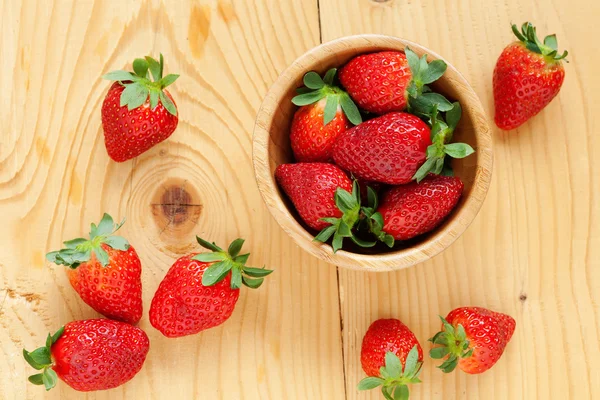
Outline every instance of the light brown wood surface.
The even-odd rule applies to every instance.
[[[363,376],[359,362],[360,341],[369,324],[378,317],[398,317],[410,326],[422,343],[438,328],[437,316],[461,305],[480,305],[511,314],[517,321],[517,330],[500,362],[485,375],[443,375],[428,361],[423,372],[424,383],[412,389],[412,399],[590,399],[600,397],[600,215],[600,147],[596,111],[600,103],[595,38],[600,37],[600,5],[594,0],[493,0],[393,0],[381,3],[365,0],[250,1],[0,0],[0,89],[0,209],[4,221],[0,234],[0,399],[378,399],[378,394],[357,393],[356,384]],[[296,246],[269,215],[256,188],[251,163],[251,136],[254,118],[268,87],[295,58],[322,41],[359,33],[381,33],[403,37],[435,50],[462,72],[478,94],[488,115],[492,115],[491,74],[496,57],[511,38],[509,22],[534,21],[541,33],[557,32],[560,47],[570,51],[563,90],[541,115],[514,132],[494,130],[494,169],[491,190],[474,224],[448,250],[427,263],[395,273],[370,274],[335,268],[316,259]],[[145,310],[161,278],[177,256],[196,249],[192,239],[196,233],[222,243],[244,235],[252,253],[251,262],[277,269],[260,291],[244,291],[232,317],[224,326],[183,339],[166,339],[150,326],[146,314],[140,325],[150,335],[151,351],[143,370],[128,384],[104,393],[80,394],[61,384],[49,394],[25,381],[32,371],[21,358],[21,349],[41,345],[47,332],[71,320],[98,316],[71,290],[63,270],[46,262],[43,255],[66,239],[84,234],[103,211],[129,219],[123,231],[142,257]],[[183,75],[171,91],[180,109],[180,124],[172,138],[134,161],[116,165],[106,156],[100,123],[100,105],[109,84],[99,78],[104,72],[128,66],[134,57],[164,52],[167,71]]]

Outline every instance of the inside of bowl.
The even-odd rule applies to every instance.
[[[387,252],[396,252],[419,245],[452,221],[464,206],[466,200],[471,193],[480,162],[476,132],[477,118],[478,113],[475,108],[472,90],[456,70],[448,65],[448,70],[438,81],[431,85],[433,90],[442,94],[452,101],[459,101],[463,110],[462,118],[454,135],[453,142],[464,142],[470,144],[477,152],[467,158],[452,160],[452,166],[456,176],[460,177],[464,184],[465,188],[460,202],[443,224],[434,231],[403,243],[397,243],[392,250],[383,245],[370,249],[344,246],[344,249],[356,253],[369,254]],[[271,176],[274,176],[275,168],[280,164],[294,162],[289,139],[289,131],[293,115],[297,108],[290,100],[296,95],[296,88],[301,87],[303,75],[309,71],[316,71],[322,75],[329,69],[334,67],[340,68],[356,55],[386,50],[402,50],[404,45],[377,47],[367,44],[361,47],[346,48],[336,52],[330,52],[318,59],[314,57],[304,57],[286,71],[283,76],[287,81],[287,85],[281,89],[283,93],[277,105],[269,129],[270,137],[268,150]],[[285,194],[278,187],[279,193],[291,215],[313,236],[317,233],[306,226]],[[423,48],[410,46],[419,56],[425,52]],[[429,61],[436,59],[430,55]]]

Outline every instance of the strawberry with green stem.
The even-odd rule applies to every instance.
[[[263,268],[253,268],[246,265],[250,253],[240,254],[244,239],[235,239],[226,250],[197,236],[198,244],[212,252],[188,254],[175,261],[160,284],[152,300],[150,311],[150,323],[166,337],[179,337],[193,334],[223,324],[232,314],[239,298],[241,285],[254,289],[261,286],[265,277],[274,271]]]
[[[422,369],[423,351],[413,332],[398,319],[380,319],[373,322],[365,334],[362,342],[360,359],[362,368],[367,375],[358,385],[358,390],[369,390],[381,386],[381,390],[384,397],[389,400],[406,400],[409,396],[408,385],[422,382],[418,379]]]
[[[144,331],[129,324],[108,319],[92,319],[69,322],[52,335],[48,335],[45,346],[30,352],[24,349],[22,354],[29,365],[41,372],[28,378],[30,382],[36,385],[44,385],[47,391],[55,387],[59,378],[75,390],[84,392],[109,389],[117,387],[132,379],[142,368],[150,346],[149,339]]]
[[[141,262],[135,250],[124,237],[115,235],[124,223],[125,219],[116,225],[112,217],[105,213],[98,225],[92,223],[89,238],[78,238],[64,242],[66,248],[48,253],[45,258],[58,265],[68,266],[67,275],[72,286],[84,302],[100,313],[110,318],[134,324],[140,320],[142,313],[142,303]]]
[[[543,43],[537,36],[536,29],[531,23],[527,22],[521,26],[521,32],[516,25],[512,25],[512,31],[519,40],[512,43],[505,48],[498,59],[493,74],[493,89],[495,109],[495,121],[497,126],[504,130],[515,129],[537,114],[548,105],[559,92],[565,77],[565,72],[562,61],[566,62],[567,50],[559,55],[556,35],[552,34],[545,37]]]
[[[514,332],[516,324],[514,319],[507,315],[479,307],[461,307],[451,311],[446,318],[440,317],[442,324],[442,330],[428,340],[437,346],[430,349],[430,357],[436,359],[445,359],[439,367],[445,373],[452,372],[457,366],[463,371],[470,374],[477,374],[487,371],[499,360]]]
[[[451,171],[445,162],[446,155],[455,158],[464,158],[474,153],[473,147],[465,143],[449,143],[457,126],[462,114],[462,108],[458,102],[454,102],[451,109],[446,112],[446,122],[438,112],[437,105],[434,105],[430,113],[431,133],[431,140],[432,144],[427,147],[426,154],[426,160],[414,174],[413,179],[420,182],[431,173],[434,174],[452,175]]]
[[[451,104],[440,94],[432,92],[428,85],[434,82],[442,76],[448,67],[443,60],[435,60],[428,63],[426,54],[420,58],[407,46],[403,52],[397,51],[385,51],[360,55],[349,61],[340,71],[340,82],[357,104],[366,111],[381,115],[393,111],[406,111],[423,116],[427,116],[435,104],[440,111],[446,111],[452,108]]]
[[[299,94],[292,99],[293,104],[300,106],[293,117],[290,129],[290,140],[295,159],[299,162],[330,162],[332,157],[331,153],[333,144],[340,133],[348,129],[352,124],[356,125],[362,123],[362,118],[357,108],[346,92],[334,84],[337,69],[333,68],[328,71],[322,79],[315,71],[308,72],[303,79],[305,86],[297,90]]]
[[[104,132],[105,144],[108,154],[114,161],[122,162],[138,156],[152,147],[168,138],[176,129],[178,122],[178,114],[176,105],[166,87],[174,83],[180,75],[170,74],[163,76],[164,60],[161,53],[159,62],[150,56],[135,59],[133,63],[133,72],[121,70],[111,72],[104,75],[104,79],[116,81],[109,90],[103,103],[101,113]]]

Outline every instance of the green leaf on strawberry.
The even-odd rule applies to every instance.
[[[381,367],[379,377],[367,377],[360,381],[358,385],[358,390],[369,390],[381,386],[381,390],[384,398],[394,400],[404,400],[409,398],[409,393],[408,384],[421,383],[419,376],[422,370],[422,363],[418,361],[419,354],[416,344],[408,354],[403,368],[400,360],[396,354],[388,351],[385,355],[385,366]]]
[[[434,344],[441,347],[433,347],[429,353],[430,357],[434,359],[445,359],[442,364],[438,366],[443,372],[448,373],[452,372],[456,367],[460,359],[470,357],[473,353],[473,349],[469,349],[470,342],[467,338],[465,330],[462,324],[459,324],[455,327],[449,323],[446,319],[440,316],[444,329],[428,340]]]
[[[306,73],[303,79],[304,87],[297,89],[297,95],[292,99],[292,103],[298,106],[303,106],[315,103],[322,99],[326,99],[326,103],[324,113],[324,120],[323,124],[326,125],[333,120],[337,112],[339,106],[348,119],[353,125],[357,125],[362,122],[362,118],[358,109],[348,94],[338,86],[334,84],[335,77],[337,70],[333,67],[321,78],[316,72],[312,71]]]
[[[426,150],[427,158],[412,178],[420,183],[429,173],[447,175],[451,173],[448,165],[446,162],[446,155],[455,158],[464,158],[474,153],[474,149],[469,145],[465,143],[449,143],[452,138],[455,129],[461,117],[462,111],[460,104],[458,102],[454,102],[451,109],[446,112],[446,122],[438,112],[437,104],[433,106],[430,116],[431,130],[431,139],[432,143]]]
[[[28,380],[35,385],[45,385],[46,390],[50,390],[56,385],[58,377],[56,373],[52,368],[53,362],[51,352],[51,347],[61,337],[64,332],[64,327],[61,327],[56,333],[48,335],[45,346],[38,348],[31,352],[23,349],[23,356],[29,365],[38,370],[42,370],[42,373],[36,374],[29,376]]]
[[[427,85],[436,81],[444,74],[447,68],[447,64],[442,60],[435,60],[428,63],[426,53],[421,58],[408,47],[406,47],[405,52],[408,63],[411,70],[412,79],[407,88],[408,96],[408,106],[407,111],[426,119],[437,105],[437,111],[448,111],[452,108],[452,104],[441,94],[432,92]]]
[[[569,52],[565,50],[562,54],[558,55],[558,46],[556,36],[555,34],[546,36],[542,44],[537,36],[536,29],[530,22],[524,22],[521,27],[521,31],[519,31],[517,25],[512,24],[512,31],[519,40],[524,43],[528,50],[542,55],[556,61],[561,60],[568,62],[566,58]]]
[[[377,240],[382,242],[391,248],[395,245],[395,238],[383,231],[384,222],[381,213],[377,212],[377,210],[379,203],[377,194],[371,187],[367,187],[367,193],[368,205],[361,208],[361,212],[364,218],[364,222],[366,226],[366,230],[377,238]],[[370,246],[362,246],[365,247],[372,247]]]
[[[230,287],[233,289],[239,289],[242,284],[250,288],[257,288],[263,283],[264,277],[272,273],[274,271],[263,268],[253,268],[245,265],[250,254],[248,253],[239,255],[244,243],[244,239],[238,238],[231,243],[226,251],[214,243],[209,242],[197,236],[197,240],[200,245],[205,248],[212,251],[212,253],[200,253],[191,258],[200,262],[213,263],[204,272],[202,278],[202,284],[205,286],[212,286],[222,281],[230,273],[232,273]]]
[[[58,265],[64,265],[69,267],[74,270],[82,263],[89,261],[93,253],[103,267],[109,265],[109,256],[102,246],[104,244],[116,250],[127,251],[130,246],[127,240],[121,236],[113,235],[124,224],[125,218],[120,223],[115,224],[112,217],[105,212],[98,226],[92,222],[89,237],[89,239],[79,238],[64,242],[65,248],[57,251],[53,251],[46,254],[46,259]]]
[[[128,110],[132,110],[137,108],[144,104],[149,97],[151,109],[154,109],[160,101],[166,110],[173,115],[177,116],[177,110],[171,99],[165,94],[164,89],[176,81],[179,75],[171,74],[163,77],[164,61],[162,54],[160,54],[160,62],[149,56],[135,59],[132,66],[135,73],[121,70],[113,71],[106,74],[101,78],[118,82],[125,87],[120,98],[120,107],[127,106]],[[149,79],[151,74],[154,80]]]
[[[332,245],[334,253],[342,248],[344,238],[350,238],[358,245],[364,247],[372,247],[371,242],[365,241],[355,237],[353,230],[357,225],[361,218],[361,202],[358,181],[354,180],[351,193],[339,187],[336,189],[334,198],[336,206],[342,213],[342,218],[336,218],[332,217],[320,219],[330,224],[315,236],[314,241],[323,242],[327,242],[333,235]]]

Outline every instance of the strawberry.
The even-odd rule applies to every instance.
[[[389,184],[402,184],[410,182],[420,166],[426,161],[426,149],[431,145],[430,130],[428,126],[416,116],[406,113],[392,112],[377,118],[369,120],[340,134],[333,147],[333,158],[337,165],[353,174],[359,179],[369,180]]]
[[[84,302],[100,313],[110,318],[133,324],[137,323],[140,319],[142,314],[142,303],[141,262],[136,252],[126,239],[113,234],[125,223],[114,224],[112,217],[105,213],[98,226],[91,224],[90,239],[79,238],[64,242],[66,248],[48,253],[45,257],[51,262],[69,267],[67,271],[70,283]]]
[[[133,63],[134,73],[121,70],[108,73],[102,78],[116,81],[109,90],[103,102],[101,113],[104,132],[105,144],[108,154],[114,161],[121,162],[137,157],[152,147],[168,138],[176,129],[178,122],[177,108],[171,95],[165,88],[174,82],[180,75],[170,74],[163,77],[163,69],[164,63],[162,53],[159,62],[148,56],[144,59],[136,59]],[[155,81],[149,80],[151,73]]]
[[[461,196],[464,185],[458,177],[442,176],[429,176],[420,183],[415,182],[405,185],[392,188],[384,194],[378,209],[382,219],[373,233],[384,232],[398,240],[407,240],[430,231],[439,225],[457,204]]]
[[[301,93],[293,98],[292,102],[300,107],[294,115],[290,131],[291,146],[295,157],[298,162],[331,162],[331,149],[335,140],[340,133],[348,129],[351,123],[356,125],[362,122],[360,113],[346,92],[333,84],[337,69],[330,69],[322,79],[314,70],[304,75],[304,87],[297,90]]]
[[[402,111],[407,110],[412,113],[426,115],[433,105],[437,103],[439,111],[447,111],[453,107],[441,94],[433,93],[427,85],[439,79],[447,69],[446,63],[442,60],[437,60],[427,63],[427,54],[419,58],[408,46],[404,52],[394,51],[386,51],[356,56],[340,70],[339,78],[341,83],[360,108],[372,113],[383,114],[394,111]]]
[[[76,390],[85,392],[115,388],[132,379],[142,368],[149,349],[149,339],[143,330],[125,323],[106,319],[93,319],[69,322],[53,335],[48,335],[45,346],[30,352],[23,350],[23,356],[32,367],[43,372],[29,377],[30,382],[37,385],[44,385],[47,391],[56,386],[58,377]]]
[[[559,55],[557,51],[557,42],[556,35],[546,36],[543,43],[538,39],[535,28],[531,23],[527,22],[522,25],[520,33],[516,25],[512,25],[512,30],[519,40],[510,44],[504,49],[496,63],[493,75],[493,87],[495,107],[495,122],[498,127],[505,130],[515,129],[540,112],[558,93],[564,80],[565,72],[561,61],[568,55],[567,51]]]
[[[452,310],[445,319],[441,317],[442,323],[442,330],[429,340],[435,345],[441,345],[430,349],[430,356],[435,359],[446,359],[439,367],[442,371],[448,373],[453,371],[457,366],[466,373],[475,374],[484,372],[491,368],[499,359],[503,353],[514,332],[516,324],[515,320],[508,315],[492,311],[479,307],[463,307]]]
[[[358,245],[364,247],[372,247],[376,243],[363,241],[352,233],[352,230],[359,221],[361,209],[360,191],[357,181],[353,184],[344,171],[332,164],[324,163],[299,163],[295,164],[282,164],[277,167],[275,173],[276,180],[290,199],[304,222],[311,228],[321,232],[315,237],[315,241],[325,242],[333,236],[332,246],[335,253],[342,248],[343,238],[347,237],[352,239]]]
[[[409,395],[408,384],[421,382],[419,376],[423,360],[423,351],[417,339],[407,326],[397,319],[379,319],[371,324],[363,339],[361,351],[361,362],[363,370],[369,376],[361,381],[358,386],[358,390],[368,390],[381,386],[384,397],[389,400],[400,399],[408,399]]]
[[[251,288],[257,288],[263,283],[264,277],[273,272],[272,270],[253,268],[245,266],[249,254],[238,255],[245,240],[239,238],[232,242],[227,251],[198,237],[199,244],[213,253],[193,253],[180,258],[173,264],[160,284],[152,300],[150,311],[150,323],[166,337],[179,337],[193,334],[223,324],[232,314],[239,296],[239,289],[242,284]]]

